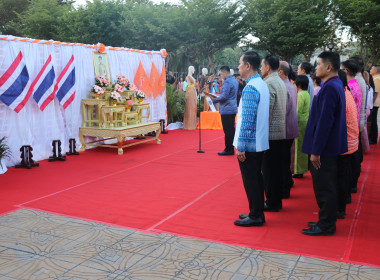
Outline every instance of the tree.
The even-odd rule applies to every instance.
[[[125,20],[122,14],[124,10],[130,7],[130,2],[119,0],[109,1],[99,0],[95,0],[92,2],[88,1],[86,6],[84,6],[68,11],[63,17],[59,32],[61,40],[66,41],[87,43],[88,44],[95,44],[100,42],[108,46],[123,46],[124,44],[130,37],[131,28],[125,25]]]
[[[333,0],[335,7],[337,17],[343,25],[348,26],[352,34],[358,37],[362,49],[368,47],[370,51],[369,63],[372,64],[380,62],[380,22],[379,18],[380,12],[380,3],[375,0],[353,0],[349,1],[339,0]]]
[[[183,4],[185,12],[183,23],[183,30],[186,30],[186,40],[185,45],[189,50],[189,55],[194,59],[198,59],[204,56],[208,58],[208,67],[211,73],[214,69],[214,54],[225,47],[230,46],[235,46],[244,35],[246,30],[242,19],[243,13],[243,9],[239,9],[239,2],[233,3],[227,0],[183,0]]]
[[[19,22],[15,28],[18,30],[21,36],[42,39],[48,39],[59,40],[58,30],[61,23],[62,18],[64,14],[70,10],[73,7],[69,4],[65,5],[61,5],[55,0],[31,0],[28,7],[25,11],[18,15]]]
[[[257,44],[258,48],[267,50],[272,53],[278,55],[289,62],[292,57],[302,53],[305,57],[309,57],[315,49],[326,44],[327,39],[326,34],[331,34],[331,26],[329,22],[331,8],[329,0],[284,0],[280,1],[272,0],[247,0],[246,5],[248,11],[246,17],[252,35],[261,39]]]
[[[0,3],[0,33],[7,34],[15,34],[15,30],[12,29],[11,23],[15,24],[14,23],[17,21],[17,14],[21,13],[28,8],[29,2],[28,0],[1,0]]]

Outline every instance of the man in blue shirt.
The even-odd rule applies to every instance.
[[[230,73],[230,68],[227,66],[222,66],[220,69],[220,74],[224,82],[222,87],[220,96],[213,99],[213,103],[220,103],[220,111],[223,128],[225,136],[225,147],[224,151],[217,153],[221,156],[230,155],[234,155],[234,151],[233,142],[235,131],[235,121],[237,110],[237,99],[238,83],[234,77]]]
[[[243,90],[238,112],[236,132],[234,139],[234,145],[237,150],[237,156],[242,176],[244,186],[249,204],[249,214],[239,214],[240,220],[237,220],[233,223],[238,226],[250,227],[251,226],[261,226],[265,221],[264,212],[264,190],[263,179],[261,169],[264,151],[269,150],[269,90],[267,84],[263,81],[258,73],[258,69],[261,61],[259,55],[253,51],[246,51],[240,59],[239,64],[239,72],[242,78],[246,80],[247,84]]]
[[[303,234],[314,236],[323,235],[333,235],[336,230],[337,208],[338,168],[338,155],[348,152],[347,138],[346,107],[345,92],[341,81],[338,76],[338,71],[340,67],[340,59],[338,54],[334,52],[322,52],[318,57],[318,62],[316,70],[316,74],[324,83],[319,92],[315,100],[311,109],[305,133],[302,152],[309,154],[311,163],[310,170],[312,177],[314,191],[319,209],[319,218],[318,222],[308,222],[309,228],[301,230]]]

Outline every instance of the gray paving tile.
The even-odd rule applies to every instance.
[[[266,279],[277,280],[329,280],[342,279],[365,280],[380,280],[380,269],[318,259],[258,250],[209,242],[163,234],[151,234],[70,218],[62,217],[37,211],[23,209],[0,216],[0,280],[41,279],[67,280],[92,279],[112,280],[177,279],[205,279],[262,280]]]

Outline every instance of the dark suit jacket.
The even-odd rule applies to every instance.
[[[313,104],[310,113],[308,122],[305,133],[302,150],[304,153],[325,156],[334,156],[342,154],[348,151],[347,140],[346,109],[345,92],[341,81],[338,76],[329,79],[324,84],[317,96],[314,96]]]

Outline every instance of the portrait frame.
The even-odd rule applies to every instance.
[[[105,78],[111,83],[112,83],[111,78],[109,65],[107,53],[103,52],[104,53],[100,53],[95,51],[93,53],[93,60],[95,76],[101,76]]]

